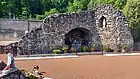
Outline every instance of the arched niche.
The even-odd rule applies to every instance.
[[[99,25],[101,28],[105,28],[107,24],[106,21],[106,17],[102,16],[101,17],[99,20]]]
[[[83,46],[89,46],[91,44],[92,40],[92,34],[88,29],[84,28],[77,28],[73,29],[66,34],[65,35],[65,45],[68,45],[70,49],[72,47],[73,47],[77,49],[78,50],[80,50],[80,47]]]

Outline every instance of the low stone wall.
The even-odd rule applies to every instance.
[[[12,20],[8,19],[10,20],[6,19],[0,19],[0,41],[7,40],[17,40],[21,38],[23,36],[24,36],[26,31],[30,31],[31,29],[38,28],[42,22],[43,21],[37,20]]]

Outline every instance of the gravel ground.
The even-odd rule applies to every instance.
[[[140,79],[140,74],[139,76],[140,70],[140,65],[139,60],[140,62],[140,56],[112,56],[94,55],[86,55],[84,56],[80,56],[77,58],[70,58],[50,59],[44,59],[32,60],[28,60],[16,61],[16,63],[17,67],[22,68],[29,70],[32,69],[33,65],[35,65],[35,64],[40,66],[40,71],[45,72],[47,73],[43,74],[54,79]]]

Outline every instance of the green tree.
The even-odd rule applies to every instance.
[[[127,0],[116,0],[114,4],[114,6],[118,9],[123,9],[126,4]]]
[[[123,7],[123,12],[125,16],[126,16],[128,21],[129,21],[129,27],[133,28],[132,29],[132,33],[134,37],[135,42],[136,41],[140,41],[139,38],[140,40],[140,34],[139,36],[140,32],[140,0],[128,0],[124,8]]]
[[[116,0],[106,0],[107,5],[108,4],[110,4],[114,5]]]
[[[35,14],[43,14],[44,7],[43,6],[43,5],[40,0],[29,0],[28,4],[28,8],[30,9],[28,9],[30,14],[32,17],[33,19],[35,16]]]
[[[52,14],[59,13],[59,11],[55,8],[51,9],[48,13],[48,11],[45,12],[45,16],[54,15]]]
[[[28,19],[29,17],[29,13],[27,7],[23,7],[22,10],[21,19]]]
[[[137,27],[139,25],[140,21],[140,1],[138,0],[128,0],[125,7],[124,6],[123,12],[124,14],[127,18],[130,23],[130,27]]]
[[[51,8],[56,8],[59,12],[63,13],[67,11],[68,3],[74,1],[72,0],[52,0],[52,5],[53,7]]]
[[[10,0],[8,2],[9,4],[8,5],[9,11],[12,15],[11,14],[11,18],[15,18],[14,19],[18,18],[22,11],[21,7],[22,9],[21,0]]]
[[[87,10],[88,6],[87,5],[89,4],[90,0],[80,0],[82,3],[84,7],[83,10]]]
[[[0,0],[0,17],[3,18],[14,18],[18,17],[19,13],[21,12],[20,7],[21,9],[20,5],[21,7],[20,0]]]
[[[41,20],[45,18],[45,15],[36,15],[36,19],[39,20]]]
[[[38,15],[37,14],[36,19],[40,20],[45,18],[46,17],[50,15],[52,15],[56,13],[59,13],[59,11],[55,8],[51,9],[50,11],[46,11],[44,15]]]
[[[8,2],[3,0],[0,0],[0,18],[8,18],[8,10],[9,12],[8,5],[7,7]]]
[[[69,6],[66,8],[68,8],[68,12],[79,12],[83,10],[84,8],[84,6],[80,0],[74,0],[72,4],[72,2],[69,2]]]
[[[44,13],[45,11],[49,11],[53,6],[52,4],[53,4],[52,0],[41,0],[41,3],[43,6],[44,11],[43,9]]]
[[[102,4],[106,4],[105,1],[107,0],[90,0],[89,4],[86,6],[88,6],[88,10],[92,10],[96,8],[98,6]]]

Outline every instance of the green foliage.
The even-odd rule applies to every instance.
[[[103,47],[103,51],[108,52],[113,52],[113,51],[108,45],[104,45]]]
[[[84,8],[84,6],[80,0],[74,0],[72,4],[72,2],[69,2],[68,11],[69,12],[79,12],[83,10]]]
[[[26,76],[26,78],[31,79],[38,79],[38,77],[33,73],[23,69],[22,71],[21,69],[21,73],[25,74]]]
[[[90,0],[89,5],[88,3],[88,8],[89,10],[93,10],[97,5],[98,1],[97,3],[97,0]]]
[[[140,30],[140,0],[127,0],[127,2],[124,8],[123,7],[123,12],[125,16],[126,16],[128,21],[129,21],[129,26],[132,30],[132,33],[134,37],[135,42],[136,41],[140,41],[140,34],[139,36]]]
[[[93,44],[89,47],[95,48],[96,44]]]
[[[45,16],[54,15],[52,14],[59,13],[57,9],[55,8],[51,9],[48,13],[48,11],[45,12]]]
[[[87,10],[88,8],[87,4],[88,5],[90,1],[91,0],[80,0],[83,5],[83,10]]]
[[[123,9],[124,5],[125,7],[126,1],[127,0],[116,0],[114,6],[118,9]]]
[[[123,44],[125,45],[122,45],[122,53],[126,53],[127,51],[127,45]]]
[[[125,7],[124,7],[123,11],[124,15],[128,18],[128,20],[130,23],[130,27],[136,27],[140,25],[140,0],[128,0]]]
[[[72,47],[70,50],[73,54],[76,50],[76,49]]]
[[[107,3],[110,4],[114,5],[114,4],[116,0],[107,0]]]
[[[36,15],[36,19],[39,20],[43,19],[48,16],[51,15],[56,14],[54,13],[59,13],[59,11],[55,8],[51,9],[50,11],[46,11],[44,15]]]
[[[127,49],[127,45],[123,44],[125,45],[122,45],[122,49]]]
[[[87,5],[89,10],[93,10],[94,9],[98,6],[104,4],[110,4],[114,5],[114,4],[116,0],[90,0],[89,4]]]
[[[44,10],[49,11],[52,7],[52,3],[53,5],[52,0],[41,0],[41,4],[44,6],[42,6]],[[44,11],[43,10],[43,12],[44,12]]]
[[[43,18],[52,14],[58,13],[69,12],[78,12],[84,10],[92,10],[98,6],[98,5],[105,4],[112,4],[117,8],[123,10],[123,12],[128,19],[130,23],[130,27],[136,27],[140,25],[140,17],[139,19],[140,13],[140,0],[0,0],[0,18],[8,18],[15,19],[13,18],[26,19],[43,19]]]
[[[81,46],[81,50],[82,52],[86,52],[90,49],[86,46]]]
[[[66,52],[67,54],[68,46],[64,46],[63,48],[62,46],[62,50],[65,54]]]
[[[53,54],[60,54],[62,51],[59,49],[55,49],[51,52],[53,52]]]
[[[27,19],[34,18],[38,19],[42,19],[43,17],[43,15],[48,16],[51,14],[57,13],[61,12],[59,13],[68,12],[78,12],[83,10],[87,10],[87,9],[91,10],[95,8],[99,5],[102,4],[106,4],[106,3],[110,4],[114,4],[117,8],[122,9],[123,9],[123,5],[124,7],[125,5],[127,1],[128,0],[0,0],[0,18],[12,18]],[[39,15],[41,16],[38,16]]]
[[[53,8],[55,8],[60,12],[62,13],[67,12],[68,3],[74,1],[72,0],[52,0],[53,6]]]
[[[28,19],[29,17],[29,13],[27,7],[23,7],[22,9],[22,13],[21,16],[22,14],[22,19]]]
[[[36,15],[36,19],[39,20],[41,20],[45,18],[45,15]]]

